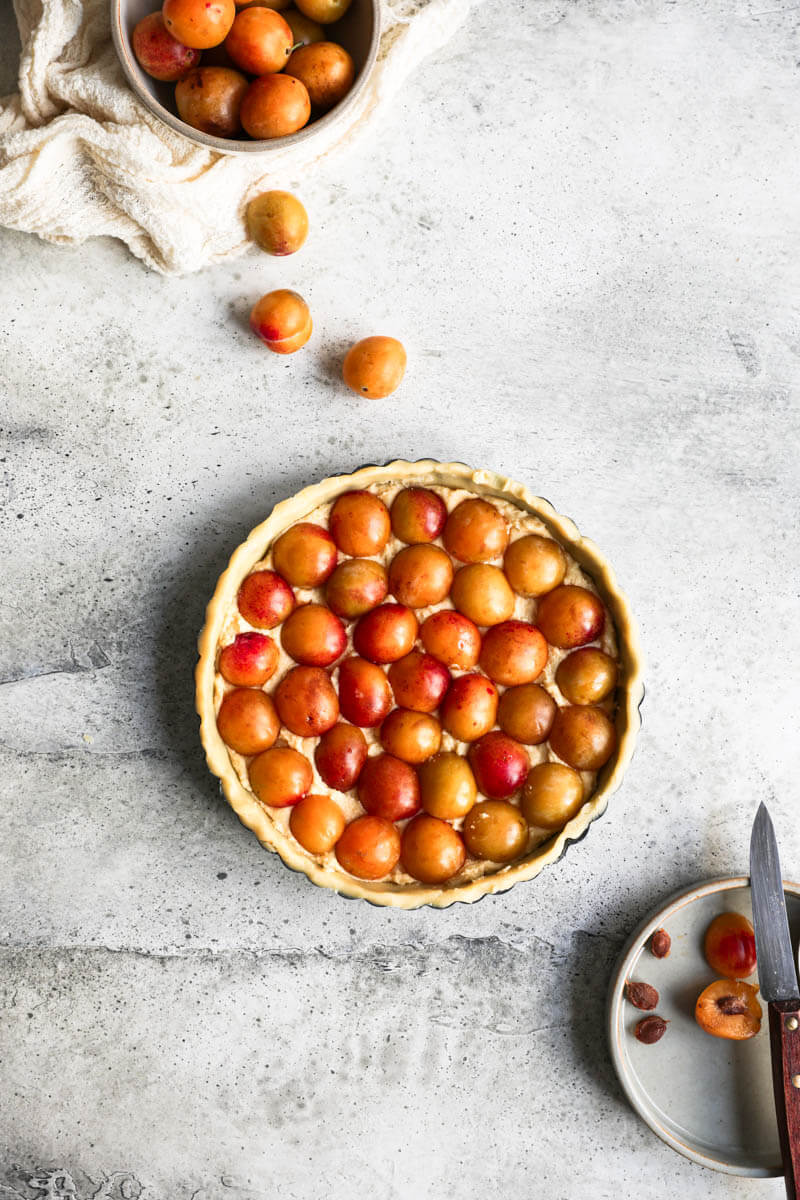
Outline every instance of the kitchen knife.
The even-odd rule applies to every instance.
[[[753,825],[750,847],[750,876],[759,985],[768,1006],[774,1093],[788,1200],[797,1200],[800,1183],[800,990],[789,931],[777,844],[773,825],[765,805],[761,802]]]

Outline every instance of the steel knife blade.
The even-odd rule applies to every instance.
[[[778,849],[773,825],[766,807],[762,801],[755,818],[750,841],[750,876],[759,984],[763,996],[769,1002],[797,999],[800,994],[787,917]]]

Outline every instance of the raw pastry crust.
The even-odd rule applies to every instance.
[[[411,909],[426,905],[446,907],[456,902],[473,902],[484,895],[504,892],[517,882],[534,878],[545,866],[558,860],[569,843],[582,838],[591,823],[605,811],[610,797],[619,786],[633,754],[640,723],[639,707],[644,696],[641,647],[627,600],[619,588],[613,571],[593,542],[581,536],[573,522],[557,513],[547,501],[531,493],[522,484],[485,470],[475,470],[463,464],[423,460],[415,463],[399,460],[380,466],[367,466],[352,474],[331,477],[311,486],[275,506],[269,517],[236,549],[211,598],[199,640],[199,660],[195,673],[197,710],[200,716],[200,733],[210,771],[219,777],[223,792],[242,822],[252,830],[265,848],[276,851],[287,866],[306,875],[314,883],[348,897],[364,899],[376,905]],[[269,812],[240,782],[217,728],[214,701],[215,661],[220,632],[245,576],[261,561],[278,534],[344,492],[387,483],[462,488],[484,496],[504,499],[542,521],[592,579],[612,616],[618,637],[621,672],[616,716],[618,747],[610,762],[601,770],[594,793],[567,825],[527,856],[498,871],[448,886],[361,881],[335,867],[323,866],[311,859],[273,820]]]

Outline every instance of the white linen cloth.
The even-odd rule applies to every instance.
[[[13,0],[22,42],[18,92],[0,100],[0,225],[35,233],[51,243],[76,244],[98,234],[118,237],[150,267],[165,274],[181,274],[239,255],[248,248],[243,219],[247,199],[267,187],[280,187],[312,170],[315,162],[373,120],[419,61],[445,43],[466,16],[470,0],[383,0],[383,30],[378,60],[369,85],[355,107],[321,136],[266,156],[221,154],[197,146],[170,129],[136,100],[125,80],[110,37],[110,0]]]

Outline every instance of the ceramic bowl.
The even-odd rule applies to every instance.
[[[701,990],[716,977],[703,955],[703,936],[712,919],[724,910],[738,912],[752,920],[751,892],[747,876],[710,880],[678,893],[648,916],[635,931],[623,951],[611,983],[608,1010],[608,1034],[613,1063],[628,1100],[639,1115],[664,1142],[695,1163],[731,1174],[752,1177],[776,1177],[783,1174],[773,1098],[768,1021],[765,1001],[761,1031],[753,1038],[739,1043],[707,1035],[694,1020],[694,1007]],[[628,978],[654,985],[660,995],[657,1013],[670,1022],[662,1039],[651,1046],[636,1041],[633,1030],[644,1014],[625,1000],[623,990]],[[800,885],[784,882],[788,918],[795,952],[800,938]],[[654,930],[664,927],[673,941],[668,958],[656,959],[647,945]]]
[[[196,702],[201,721],[201,734],[210,770],[219,777],[227,800],[265,848],[277,851],[286,865],[307,875],[311,881],[347,897],[363,899],[377,905],[409,909],[427,905],[443,908],[457,902],[471,903],[486,895],[505,892],[517,882],[533,879],[549,864],[558,861],[569,844],[583,837],[593,821],[605,811],[608,801],[621,782],[633,753],[640,724],[639,707],[643,697],[642,658],[636,629],[628,603],[610,567],[592,542],[581,536],[575,525],[522,485],[486,470],[475,471],[462,463],[396,461],[323,480],[277,505],[269,516],[234,553],[210,601],[199,641],[200,656],[196,671]],[[440,485],[506,500],[539,519],[592,578],[614,618],[623,668],[616,718],[618,741],[617,751],[599,773],[595,790],[572,820],[521,860],[487,875],[442,885],[397,885],[387,881],[370,882],[354,878],[305,854],[272,816],[242,784],[217,729],[214,693],[217,647],[222,630],[243,578],[261,561],[278,534],[345,491],[382,483]]]
[[[376,61],[380,38],[380,0],[353,0],[345,16],[328,27],[330,38],[346,48],[354,60],[356,75],[351,89],[342,101],[331,110],[295,133],[285,137],[265,140],[227,139],[206,134],[189,126],[178,117],[174,100],[174,84],[158,82],[143,72],[133,53],[131,39],[136,24],[145,16],[159,8],[158,0],[111,0],[111,27],[114,44],[124,73],[133,92],[142,103],[168,126],[199,146],[228,154],[269,154],[271,150],[287,147],[312,138],[342,119],[363,91]]]

